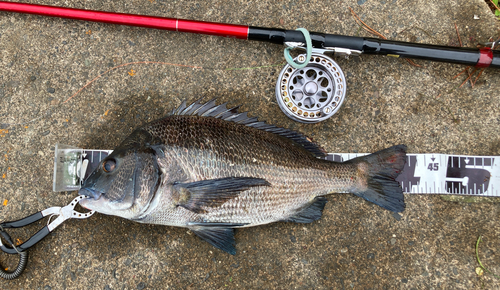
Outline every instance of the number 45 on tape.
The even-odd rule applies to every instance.
[[[487,196],[500,196],[500,156],[472,156],[437,154],[407,154],[407,160],[404,170],[397,179],[406,193],[419,194],[453,194]],[[110,154],[113,150],[95,150],[83,149],[57,143],[55,153],[54,186],[54,191],[78,190],[82,183],[98,165],[101,160]],[[332,161],[341,162],[360,156],[368,155],[361,153],[331,153],[325,158]]]
[[[403,171],[397,179],[406,193],[423,194],[453,194],[487,196],[500,196],[500,156],[471,156],[439,154],[407,154],[407,162]],[[342,162],[366,154],[346,153],[337,154],[336,153],[327,155],[327,160]]]

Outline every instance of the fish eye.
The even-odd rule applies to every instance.
[[[103,170],[108,173],[114,170],[116,166],[116,161],[113,159],[107,159],[109,160],[105,160],[102,165]]]

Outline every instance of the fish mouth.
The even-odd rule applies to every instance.
[[[79,195],[83,195],[81,196],[85,197],[83,198],[77,203],[81,204],[79,205],[85,209],[89,210],[93,210],[85,206],[87,200],[88,201],[94,199],[90,196],[88,196],[81,194]]]
[[[86,197],[86,199],[92,199],[96,201],[100,199],[103,194],[103,193],[94,189],[88,188],[81,188],[78,193],[80,195],[82,195]]]
[[[94,210],[93,208],[95,204],[95,202],[99,200],[102,196],[102,192],[87,188],[81,188],[78,193],[80,196],[84,196],[84,198],[79,201],[80,206],[88,210]]]

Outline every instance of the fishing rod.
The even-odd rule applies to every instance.
[[[191,20],[79,9],[33,4],[0,1],[0,11],[5,11],[123,25],[211,35],[234,38],[269,42],[286,45],[285,54],[288,63],[280,73],[275,90],[278,103],[285,114],[294,120],[305,123],[314,123],[327,119],[337,112],[345,98],[346,86],[344,74],[336,62],[325,54],[356,56],[363,54],[379,55],[453,63],[484,68],[488,67],[500,68],[500,51],[496,51],[489,47],[477,48],[454,47],[370,38],[311,32],[304,29],[290,30]],[[294,48],[307,52],[292,59],[288,52]]]
[[[379,39],[310,32],[304,29],[289,30],[160,17],[107,12],[31,4],[0,1],[0,11],[13,12],[106,23],[202,34],[268,42],[286,45],[285,54],[288,63],[282,70],[276,85],[276,97],[281,108],[285,114],[294,120],[306,123],[316,123],[330,117],[341,107],[346,91],[346,82],[341,67],[325,54],[356,56],[363,54],[388,55],[398,57],[454,63],[478,67],[487,67],[500,68],[500,53],[488,47],[478,49],[453,47],[395,41]],[[406,193],[450,193],[500,196],[498,189],[500,182],[496,156],[452,156],[436,154],[409,155],[407,166],[400,180]],[[92,216],[94,211],[83,213],[73,210],[82,196],[78,196],[67,206],[49,208],[17,221],[0,223],[0,235],[7,243],[0,242],[0,249],[7,254],[20,254],[18,266],[12,271],[7,271],[0,267],[0,278],[13,279],[19,276],[27,265],[27,250],[46,236],[67,219],[76,218],[82,219]],[[97,152],[85,151],[75,153],[68,148],[62,149],[66,158],[59,158],[60,153],[56,145],[56,152],[54,178],[54,190],[74,190],[80,187],[82,177],[86,176],[86,170],[78,176],[78,163],[85,169],[95,165],[109,152],[101,150]],[[47,217],[57,216],[23,244],[16,244],[6,230],[23,227]],[[331,160],[344,161],[354,156],[335,155],[328,156]],[[292,48],[306,52],[292,59],[289,53]],[[96,160],[92,159],[94,155],[99,156]]]

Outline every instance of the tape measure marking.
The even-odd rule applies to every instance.
[[[82,156],[83,156],[83,161],[88,160],[88,162],[86,167],[85,169],[82,165],[82,175],[80,176],[84,176],[83,180],[87,179],[90,174],[98,165],[100,161],[109,155],[114,150],[90,150],[84,149]]]
[[[405,193],[414,194],[450,194],[484,196],[500,196],[500,156],[474,156],[458,155],[436,154],[407,154],[407,161],[402,173],[398,176],[397,181],[399,181]],[[96,168],[101,160],[110,154],[113,150],[83,150],[83,161],[88,160],[86,168],[82,168],[82,177],[87,178],[92,171]],[[356,157],[367,155],[366,153],[330,153],[325,159],[338,162],[343,162]]]
[[[406,193],[423,194],[452,194],[486,196],[500,196],[500,156],[474,156],[458,155],[436,154],[407,154],[407,162],[403,171],[397,179]],[[328,155],[326,159],[333,161],[342,162],[359,156],[363,156],[368,154],[344,153],[334,153]]]

